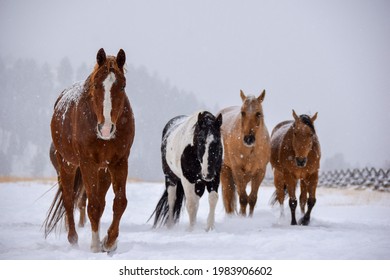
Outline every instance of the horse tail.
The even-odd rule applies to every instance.
[[[65,211],[64,203],[63,199],[62,190],[62,186],[60,182],[60,176],[58,182],[59,186],[53,201],[48,211],[48,213],[43,225],[45,232],[45,238],[56,228],[59,221],[64,217]],[[78,167],[75,174],[74,183],[74,194],[76,198],[80,197],[82,190],[83,192],[81,171]],[[77,199],[75,199],[75,204],[77,203]]]
[[[277,191],[275,190],[270,199],[269,203],[272,207],[273,206],[278,202],[277,195]],[[284,198],[285,200],[288,196],[287,186],[285,184],[284,186],[284,194],[285,194]]]
[[[166,224],[168,220],[169,214],[168,192],[168,188],[166,188],[156,207],[154,211],[148,220],[149,221],[155,215],[154,219],[153,228],[157,228],[158,227]],[[180,180],[177,184],[176,189],[176,198],[173,210],[173,220],[175,223],[179,220],[184,198],[184,190],[181,182]]]
[[[177,185],[176,192],[176,197],[173,214],[173,219],[175,223],[179,220],[184,199],[184,189],[182,184],[180,180]]]

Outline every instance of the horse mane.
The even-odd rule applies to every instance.
[[[215,122],[216,117],[211,113],[207,111],[200,111],[197,113],[193,115],[197,117],[200,112],[203,116],[203,119],[214,120]],[[197,128],[195,127],[199,126],[199,124],[198,122],[195,122],[193,128]]]
[[[310,128],[314,134],[316,133],[314,125],[309,116],[305,114],[303,114],[299,116],[299,119],[305,124],[310,127]]]

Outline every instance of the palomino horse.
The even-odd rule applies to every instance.
[[[313,124],[317,117],[317,112],[314,116],[302,115],[298,116],[293,109],[294,121],[285,121],[278,124],[272,132],[271,139],[271,162],[274,172],[274,182],[276,189],[276,195],[274,198],[274,204],[277,200],[281,206],[281,217],[284,213],[284,203],[286,188],[290,198],[289,203],[291,214],[291,225],[297,225],[295,213],[297,202],[295,191],[298,180],[300,180],[301,193],[300,196],[300,207],[305,216],[298,222],[303,225],[308,225],[310,221],[310,216],[312,209],[316,202],[316,189],[318,181],[318,174],[321,154],[320,149],[320,144]],[[308,208],[306,214],[305,208],[307,202]],[[309,198],[306,197],[309,193]]]
[[[170,227],[179,220],[184,196],[186,197],[186,205],[189,216],[191,230],[195,224],[200,198],[203,194],[206,187],[209,194],[209,204],[210,208],[207,223],[207,231],[214,228],[215,214],[215,210],[218,198],[218,190],[220,179],[220,174],[223,152],[220,129],[222,122],[222,116],[218,115],[217,117],[206,111],[189,116],[179,116],[172,119],[168,122],[163,131],[161,150],[162,156],[162,165],[165,176],[165,181],[166,189],[159,201],[154,212],[151,217],[155,214],[154,227],[164,224]]]
[[[106,56],[104,49],[100,49],[97,54],[97,63],[93,71],[85,82],[77,83],[68,89],[64,90],[56,102],[51,123],[52,138],[59,169],[59,189],[45,222],[45,232],[46,236],[54,229],[65,209],[68,225],[68,241],[73,245],[77,245],[78,237],[75,228],[73,211],[79,184],[75,184],[77,174],[79,169],[88,199],[87,211],[91,223],[92,235],[91,250],[94,252],[105,251],[109,252],[115,250],[119,231],[120,220],[127,205],[126,190],[126,182],[128,170],[128,158],[134,137],[135,129],[133,112],[125,92],[126,81],[124,73],[124,66],[126,58],[124,50],[120,50],[116,56]],[[101,243],[99,235],[100,220],[105,207],[105,196],[112,182],[115,197],[113,203],[113,219],[106,236]]]
[[[233,214],[236,210],[236,190],[238,194],[240,205],[240,214],[246,217],[246,209],[249,201],[250,211],[249,213],[252,217],[257,200],[258,190],[266,172],[266,166],[270,158],[270,144],[268,131],[264,122],[264,117],[262,105],[265,95],[265,89],[259,97],[251,96],[246,97],[242,90],[240,94],[243,103],[241,107],[235,106],[221,110],[224,120],[222,127],[222,133],[224,145],[224,159],[221,172],[221,179],[224,205],[226,213]],[[251,190],[249,198],[246,191],[246,186],[251,181]]]

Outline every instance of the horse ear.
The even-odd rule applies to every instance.
[[[96,57],[98,65],[101,66],[105,63],[106,59],[106,54],[103,48],[102,48],[98,51],[97,56],[98,57]]]
[[[316,112],[313,116],[312,118],[311,116],[311,120],[313,124],[314,122],[317,118],[318,112]]]
[[[126,56],[124,50],[122,49],[120,49],[117,55],[117,56],[116,60],[119,68],[122,69],[124,65],[126,60]]]
[[[222,118],[223,120],[222,115],[221,113],[217,116],[216,121],[215,123],[217,128],[220,128],[222,125]]]
[[[260,102],[264,102],[263,101],[265,97],[265,93],[266,93],[264,89],[263,91],[259,97],[258,96],[258,101]]]
[[[293,111],[293,116],[296,121],[300,119],[299,118],[295,111],[293,109],[292,113]]]
[[[243,102],[245,101],[246,97],[243,91],[241,89],[240,92],[240,96]]]
[[[203,120],[203,112],[199,112],[198,117],[198,124],[201,125]]]

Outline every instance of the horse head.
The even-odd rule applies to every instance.
[[[310,151],[312,150],[314,137],[316,133],[314,126],[314,121],[316,120],[318,112],[311,117],[307,115],[302,115],[298,116],[293,109],[293,116],[295,121],[292,126],[293,133],[292,140],[292,144],[295,155],[295,162],[298,167],[305,167],[307,163],[307,158]]]
[[[263,112],[262,105],[265,95],[265,89],[257,98],[254,96],[246,96],[241,89],[240,94],[243,103],[241,107],[241,125],[242,137],[243,141],[246,146],[250,147],[254,145],[256,140],[256,134],[259,128],[264,122],[264,117]]]
[[[116,124],[123,110],[126,96],[125,90],[126,80],[124,73],[124,66],[126,59],[125,53],[121,48],[116,57],[107,55],[102,47],[97,54],[97,63],[94,70],[89,79],[90,85],[90,95],[93,105],[92,107],[97,119],[97,124],[96,129],[98,138],[105,140],[110,140],[115,136]]]
[[[199,162],[201,166],[201,179],[206,181],[210,181],[214,179],[219,174],[222,162],[222,156],[223,150],[221,138],[221,134],[220,130],[222,123],[222,116],[220,113],[217,117],[206,111],[198,114],[198,119],[194,131],[194,145],[196,149],[196,155]]]

